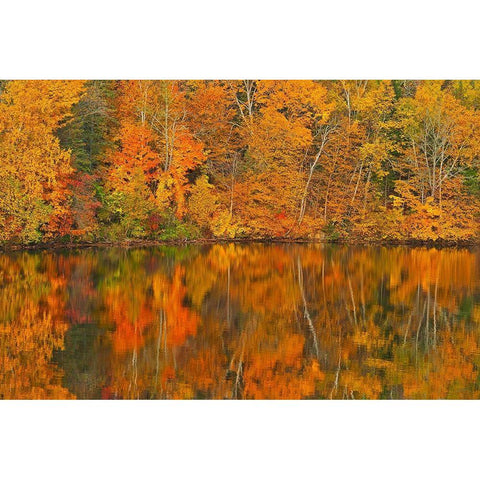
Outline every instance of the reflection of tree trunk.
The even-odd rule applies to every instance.
[[[157,342],[156,353],[156,359],[155,382],[155,393],[157,393],[160,362],[161,343],[164,331],[164,326],[165,322],[163,309],[159,311],[159,330]]]
[[[231,394],[231,398],[242,398],[244,385],[243,382],[244,354],[245,355],[246,342],[256,328],[256,323],[255,319],[251,317],[247,322],[241,334],[239,343],[231,358],[227,372],[227,378],[229,378],[229,374],[234,374],[235,382],[234,380],[233,389]]]
[[[364,282],[364,269],[362,264],[361,268],[361,272],[360,283],[361,281],[360,288],[360,292],[362,311],[362,317],[363,323],[365,326],[366,322],[366,307],[365,303]]]
[[[337,370],[335,374],[335,381],[333,382],[333,386],[331,391],[330,392],[330,401],[333,397],[333,393],[337,393],[338,385],[338,381],[340,377],[340,369],[342,366],[342,350],[339,344],[338,361],[338,365]],[[340,343],[342,336],[342,332],[340,329],[340,332],[338,336],[338,340]]]
[[[413,310],[410,314],[409,318],[405,332],[403,341],[403,345],[407,344],[406,343],[407,337],[411,322],[413,314]]]
[[[132,379],[129,385],[129,397],[136,395],[138,396],[137,388],[138,378],[137,354],[137,322],[135,319],[134,326],[134,334],[135,342],[132,354]],[[131,385],[133,381],[133,386]]]
[[[427,306],[426,317],[425,346],[426,350],[428,349],[429,339],[429,326],[430,306],[431,301],[430,288],[430,284],[428,288],[427,299]]]
[[[230,304],[230,263],[228,264],[227,275],[227,323],[230,328],[231,325]]]
[[[298,256],[297,259],[298,277],[298,281],[303,303],[304,311],[304,317],[307,321],[309,329],[312,335],[315,349],[317,358],[319,359],[319,351],[317,335],[312,321],[309,313],[304,289],[303,274],[303,270],[301,264],[300,256]]]
[[[247,335],[248,324],[247,327],[241,334],[240,347],[240,351],[238,357],[238,361],[236,367],[234,371],[235,361],[238,351],[234,353],[230,361],[229,368],[229,372],[235,371],[235,379],[232,394],[232,398],[236,399],[239,398],[239,394],[242,387],[243,366],[243,362],[246,342],[248,334]]]
[[[331,320],[330,314],[328,308],[326,293],[325,280],[325,260],[323,260],[322,263],[322,289],[324,301],[324,317],[325,321],[326,321],[328,317],[329,324],[331,324],[330,320]]]
[[[236,377],[234,387],[234,398],[238,398],[238,395],[239,389],[241,385],[241,381],[243,370],[242,372],[243,366],[243,357],[244,351],[242,348],[242,353],[238,363],[238,367],[236,373]]]
[[[405,345],[407,340],[408,333],[411,323],[412,318],[414,314],[415,313],[418,317],[420,306],[420,283],[418,283],[417,286],[417,290],[416,303],[415,310],[412,308],[407,325],[404,336],[403,345]]]
[[[433,317],[434,329],[433,336],[434,348],[436,348],[437,334],[437,320],[436,316],[437,312],[437,303],[438,287],[440,271],[442,264],[442,255],[440,255],[440,260],[438,265],[436,278],[434,296]]]
[[[423,319],[425,316],[427,304],[425,303],[424,302],[424,307],[422,315],[420,318],[416,336],[415,352],[416,362],[417,362],[418,345],[419,339],[419,335],[422,323],[423,323]]]
[[[350,294],[353,308],[353,312],[355,325],[357,325],[356,306],[351,282],[350,275],[348,275],[348,281]]]

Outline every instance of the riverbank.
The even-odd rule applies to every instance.
[[[0,245],[0,252],[29,251],[68,250],[95,248],[145,248],[161,246],[210,245],[231,243],[242,244],[260,243],[269,244],[273,243],[286,244],[315,244],[361,246],[403,246],[437,248],[447,248],[451,247],[472,248],[480,245],[480,240],[447,241],[443,240],[434,241],[385,239],[364,241],[360,239],[340,239],[332,240],[328,239],[276,237],[270,238],[260,237],[258,238],[213,238],[191,239],[161,240],[140,240],[134,239],[114,241],[74,242],[53,242],[29,244],[16,244]]]

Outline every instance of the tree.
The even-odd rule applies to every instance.
[[[404,213],[417,219],[415,224],[410,224],[411,235],[416,236],[424,225],[428,230],[418,236],[423,239],[457,238],[457,228],[450,224],[445,225],[444,211],[446,206],[450,218],[465,208],[469,209],[469,213],[458,226],[469,236],[473,235],[475,230],[471,228],[474,221],[474,212],[470,208],[476,204],[460,206],[458,201],[463,186],[458,184],[458,177],[462,170],[476,166],[478,146],[477,134],[479,118],[477,113],[464,107],[448,90],[442,88],[442,81],[429,81],[423,83],[417,90],[414,98],[406,98],[399,104],[399,121],[401,126],[403,143],[402,157],[396,167],[400,177],[396,182],[396,195],[393,197],[398,205],[403,205]]]
[[[59,140],[54,133],[71,118],[71,108],[79,100],[83,87],[83,81],[10,81],[0,97],[0,186],[7,194],[0,199],[0,239],[4,241],[17,240],[27,243],[38,241],[42,238],[52,238],[70,233],[72,223],[71,212],[71,192],[69,184],[73,172],[70,152],[61,148]]]

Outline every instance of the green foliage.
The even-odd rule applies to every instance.
[[[93,80],[86,82],[86,91],[78,103],[73,108],[73,119],[68,123],[58,130],[58,136],[63,147],[71,150],[76,168],[81,171],[91,173],[101,164],[106,151],[113,146],[112,135],[117,123],[114,113],[113,102],[115,94],[114,81]]]
[[[197,226],[190,224],[184,223],[179,221],[173,217],[168,220],[162,227],[159,233],[157,239],[165,241],[177,241],[193,240],[201,238],[201,233]]]
[[[123,232],[123,237],[129,237],[136,238],[145,236],[146,231],[145,227],[147,222],[148,217],[152,207],[141,191],[135,191],[131,193],[119,192],[114,192],[109,195],[106,201],[107,208],[111,213],[111,217],[114,221],[117,220]]]
[[[331,221],[327,223],[323,229],[323,232],[325,235],[326,240],[331,241],[335,241],[339,239],[340,237],[340,232],[338,231],[336,222],[332,221]]]
[[[470,194],[479,197],[480,195],[480,176],[479,172],[477,168],[467,168],[462,172],[463,176],[463,182],[467,189]]]

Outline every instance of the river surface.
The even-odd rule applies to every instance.
[[[135,249],[112,248],[47,252],[18,252],[0,255],[0,397],[6,399],[444,399],[479,398],[480,394],[480,255],[476,250],[397,247],[361,247],[284,244],[219,244],[207,246],[162,247]]]

